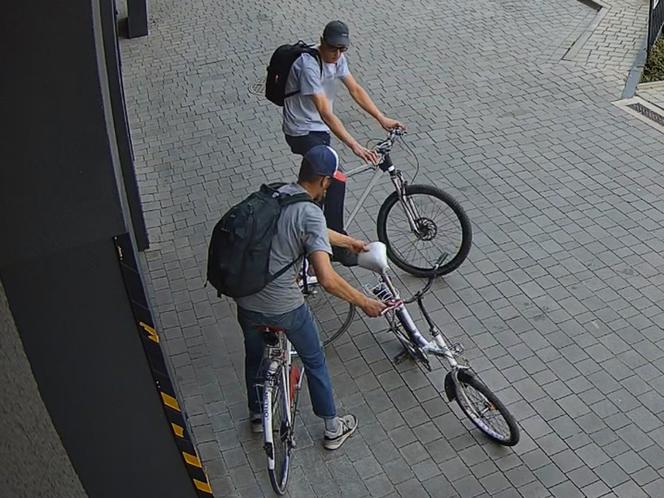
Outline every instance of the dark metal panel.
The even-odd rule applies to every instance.
[[[131,218],[136,243],[140,251],[147,249],[149,245],[149,241],[143,213],[135,171],[133,150],[126,108],[126,104],[122,79],[121,56],[118,43],[117,30],[118,25],[115,7],[115,2],[101,1],[100,4],[105,55],[115,135],[119,156],[125,192],[127,197],[129,213]]]
[[[63,3],[44,0],[33,0],[29,2],[11,2],[4,6],[0,27],[1,37],[13,41],[11,48],[2,48],[3,74],[12,76],[0,78],[0,92],[3,96],[3,139],[0,143],[0,231],[3,241],[0,245],[0,265],[35,257],[45,247],[54,250],[77,246],[89,240],[109,240],[114,235],[125,231],[111,155],[99,81],[90,0],[71,0]]]
[[[144,496],[181,498],[197,496],[174,441],[149,369],[128,301],[113,241],[109,238],[61,251],[44,253],[37,258],[0,269],[0,277],[4,283],[10,307],[41,394],[57,430],[86,491],[94,498]]]

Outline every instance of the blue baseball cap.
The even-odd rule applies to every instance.
[[[346,176],[339,169],[339,159],[336,151],[329,146],[325,145],[316,145],[310,149],[303,157],[303,161],[309,164],[312,170],[316,175],[333,178],[342,182],[346,182]]]

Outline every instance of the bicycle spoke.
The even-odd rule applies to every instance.
[[[395,205],[386,228],[392,249],[400,259],[407,261],[414,266],[424,268],[431,267],[443,251],[453,256],[460,250],[462,234],[456,215],[445,202],[435,197],[424,194],[412,194],[409,198],[419,216],[416,222],[422,223],[423,229],[431,230],[429,233],[430,239],[423,239],[421,233],[419,236],[410,229],[410,225],[403,206],[399,203]]]
[[[470,416],[478,423],[495,436],[502,439],[508,439],[510,434],[510,428],[503,416],[497,409],[484,395],[469,384],[463,383],[461,385],[466,399],[467,409]]]

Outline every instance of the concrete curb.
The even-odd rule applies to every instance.
[[[597,11],[597,12],[594,18],[583,32],[572,44],[562,57],[562,60],[574,60],[575,58],[598,26],[604,18],[608,11],[609,7],[601,3],[594,0],[577,0],[580,2]]]

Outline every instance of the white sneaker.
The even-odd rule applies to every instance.
[[[354,433],[358,426],[358,420],[354,415],[350,414],[338,418],[339,427],[336,433],[325,430],[323,448],[330,450],[336,450]]]

